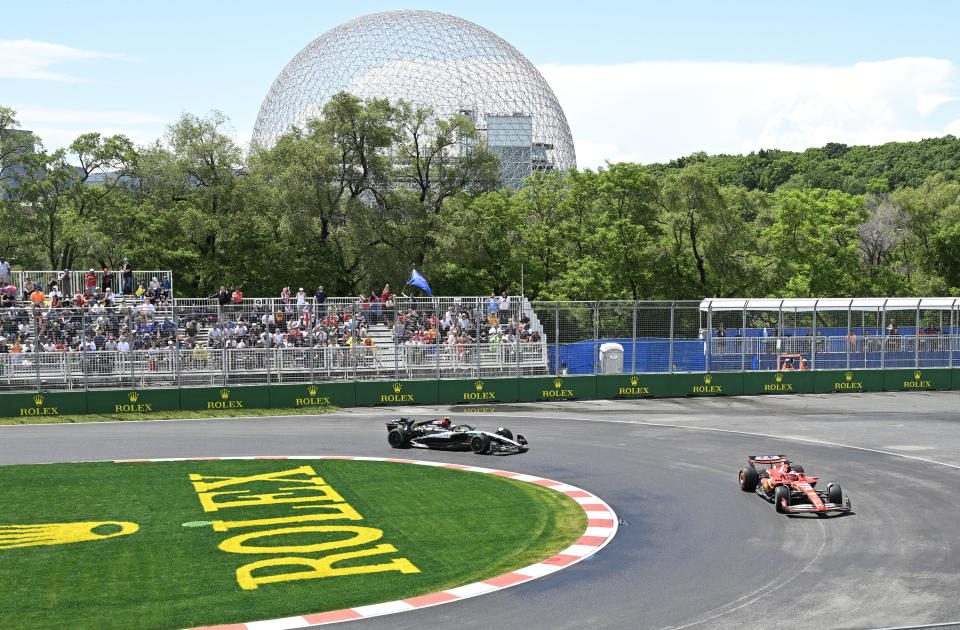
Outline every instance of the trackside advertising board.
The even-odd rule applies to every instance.
[[[620,374],[616,375],[597,375],[597,398],[644,398],[673,396],[674,376],[670,374]]]
[[[960,368],[918,368],[914,369],[853,369],[849,370],[716,372],[706,373],[649,373],[534,377],[330,382],[293,384],[173,388],[132,388],[80,391],[46,391],[26,393],[0,393],[0,417],[13,418],[47,417],[52,420],[61,415],[94,413],[118,416],[146,414],[161,411],[190,410],[216,410],[438,404],[480,405],[485,410],[491,405],[521,401],[545,401],[587,399],[623,399],[664,397],[849,392],[960,390]]]
[[[495,403],[515,402],[518,398],[518,390],[517,379],[462,379],[440,380],[438,384],[439,403],[460,404],[472,404],[485,405]]]
[[[341,407],[350,407],[356,405],[355,387],[353,382],[347,383],[310,383],[291,385],[278,385],[269,387],[269,399],[271,408],[300,408],[330,405]]]
[[[743,394],[809,393],[813,391],[814,378],[812,372],[807,370],[786,370],[777,372],[759,372],[743,373]]]
[[[532,377],[518,379],[518,401],[566,400],[592,398],[596,398],[596,376],[556,376],[547,378],[537,377]]]

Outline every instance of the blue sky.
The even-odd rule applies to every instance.
[[[0,103],[15,108],[24,127],[36,130],[49,149],[64,146],[80,132],[126,133],[141,145],[161,136],[166,125],[184,112],[203,115],[215,108],[229,115],[240,143],[248,139],[262,100],[278,72],[310,41],[345,21],[375,11],[408,8],[442,11],[473,21],[511,42],[542,71],[565,109],[577,147],[579,166],[596,167],[608,160],[660,161],[702,150],[712,153],[739,153],[764,148],[800,149],[833,141],[860,145],[960,133],[959,49],[954,31],[960,20],[960,2],[678,2],[674,3],[582,2],[519,3],[491,0],[482,3],[426,2],[410,5],[382,2],[180,2],[85,5],[37,1],[4,11],[0,27]]]

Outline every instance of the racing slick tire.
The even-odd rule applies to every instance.
[[[474,453],[479,454],[484,454],[490,451],[490,438],[486,435],[474,435],[470,441],[470,445]]]
[[[827,496],[828,502],[843,506],[843,496],[841,486],[838,484],[832,483],[827,486]]]
[[[759,475],[755,468],[751,467],[740,470],[739,477],[739,484],[741,489],[745,492],[754,492],[759,481]]]
[[[404,448],[409,446],[409,437],[407,433],[400,429],[393,429],[388,432],[388,442],[391,447],[396,448]]]
[[[778,513],[785,513],[786,511],[784,508],[783,503],[785,500],[786,505],[790,506],[790,490],[788,486],[784,485],[780,485],[775,488],[774,495],[775,508]]]

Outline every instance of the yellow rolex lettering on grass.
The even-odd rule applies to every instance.
[[[229,400],[230,392],[230,388],[224,388],[219,391],[220,401],[208,401],[207,406],[208,409],[228,409],[243,408],[243,404],[242,400]]]
[[[414,394],[406,394],[402,393],[403,384],[399,382],[392,383],[393,394],[382,394],[380,397],[380,402],[414,402]]]
[[[44,394],[37,394],[32,397],[36,406],[34,407],[20,408],[19,412],[21,416],[60,415],[57,407],[47,406],[43,404],[46,398]]]
[[[407,558],[394,558],[389,561],[358,566],[333,566],[338,562],[364,557],[396,553],[394,545],[385,544],[315,557],[305,554],[322,554],[332,550],[364,546],[383,538],[383,531],[377,528],[329,523],[336,520],[357,521],[364,518],[321,478],[310,465],[290,469],[239,477],[190,475],[190,479],[205,511],[285,503],[309,503],[309,505],[290,505],[291,509],[312,511],[283,517],[210,522],[215,532],[225,532],[238,529],[254,529],[248,532],[236,533],[220,542],[218,548],[225,552],[239,554],[299,554],[261,560],[240,566],[236,572],[237,583],[245,590],[257,589],[261,584],[378,572],[395,571],[406,574],[420,572]],[[285,484],[276,492],[263,492],[263,484]],[[285,572],[263,572],[276,567],[296,567],[302,570]]]
[[[105,539],[123,535],[131,534],[138,531],[139,527],[136,523],[107,521],[100,522],[51,523],[24,525],[0,525],[0,549],[7,549],[23,547],[65,544]],[[117,531],[109,531],[105,533],[97,533],[93,530],[102,529],[117,529]]]

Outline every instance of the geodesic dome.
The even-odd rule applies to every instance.
[[[487,132],[488,144],[500,146],[501,161],[514,158],[531,161],[533,170],[565,170],[576,166],[571,132],[557,98],[539,71],[514,47],[490,31],[460,18],[436,12],[403,10],[373,13],[342,24],[317,38],[297,54],[276,79],[263,102],[253,132],[252,143],[269,148],[293,126],[305,127],[307,121],[321,115],[322,108],[333,95],[343,90],[362,98],[388,98],[392,103],[401,98],[414,105],[432,107],[439,118],[461,113],[472,117],[478,129]]]

